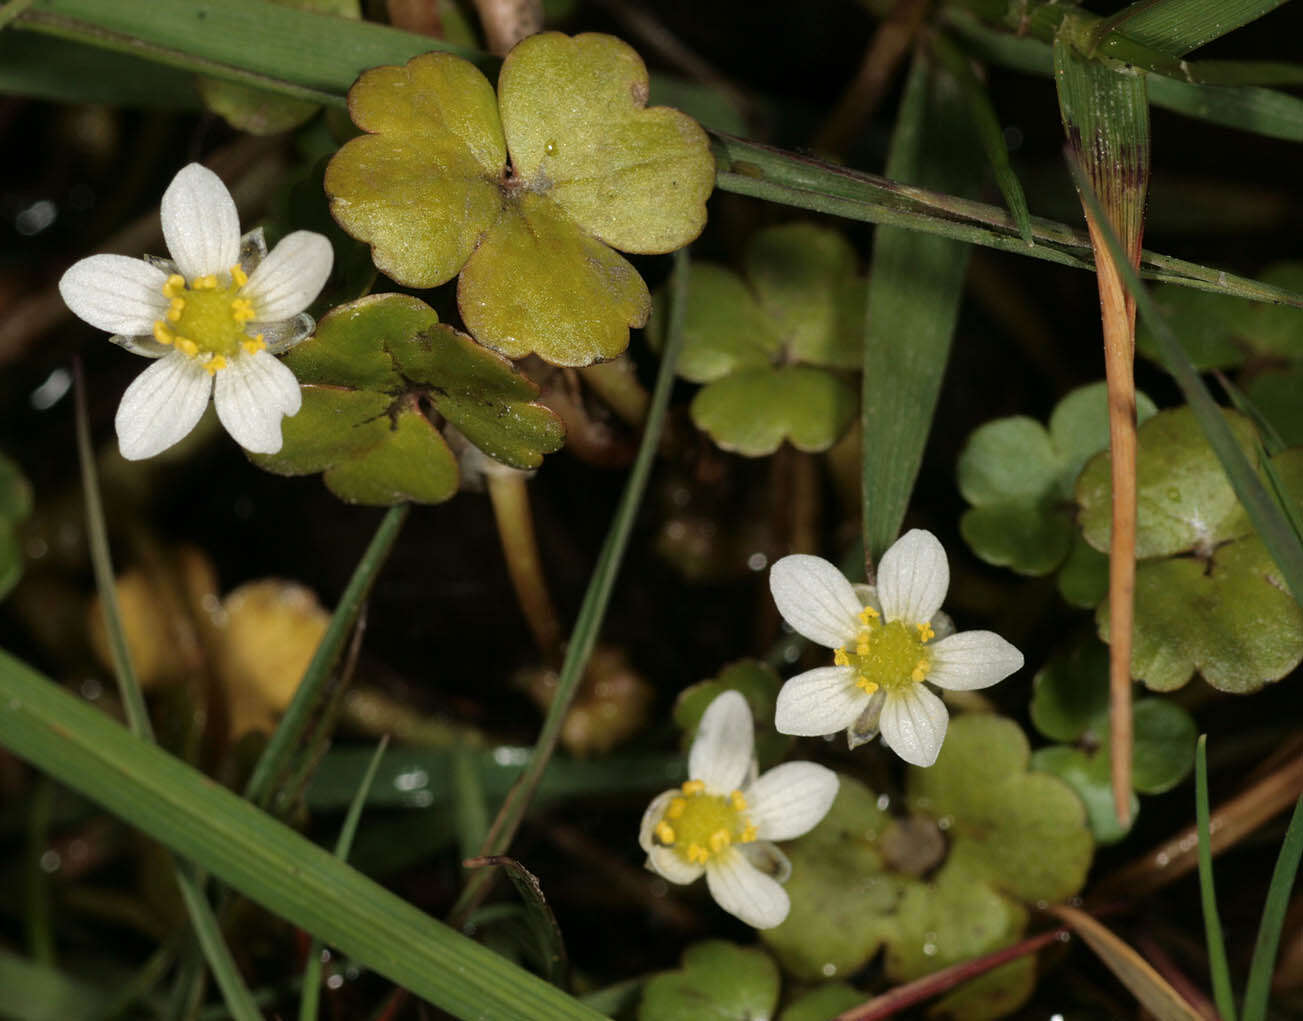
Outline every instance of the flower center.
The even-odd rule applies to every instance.
[[[707,794],[702,780],[692,780],[681,785],[682,795],[671,800],[662,819],[655,827],[654,834],[658,843],[671,848],[686,862],[704,865],[735,843],[748,843],[756,840],[757,832],[746,813],[747,803],[741,792],[736,790],[726,797]]]
[[[882,622],[879,613],[870,607],[864,607],[859,616],[862,626],[857,635],[853,649],[848,646],[835,649],[834,665],[854,667],[855,685],[870,695],[881,687],[897,690],[922,681],[927,677],[931,663],[925,649],[926,643],[936,636],[929,623],[911,626],[901,621]]]
[[[250,336],[244,326],[256,316],[251,300],[237,295],[249,278],[238,264],[230,268],[231,283],[223,288],[215,275],[197,277],[189,283],[179,274],[170,275],[161,290],[169,300],[169,307],[163,319],[157,320],[153,328],[154,339],[200,361],[211,374],[227,366],[227,359],[243,352],[253,354],[265,347],[262,335]]]

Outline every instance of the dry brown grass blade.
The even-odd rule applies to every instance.
[[[1268,820],[1290,808],[1303,792],[1303,754],[1299,754],[1283,766],[1239,795],[1217,808],[1210,816],[1210,843],[1213,856],[1223,852]],[[1195,826],[1191,825],[1104,880],[1092,893],[1092,903],[1103,904],[1122,899],[1131,899],[1148,894],[1188,874],[1197,868],[1197,835]]]
[[[1094,251],[1099,291],[1109,405],[1112,499],[1109,596],[1110,638],[1110,714],[1112,785],[1117,818],[1122,825],[1129,824],[1132,756],[1131,661],[1134,608],[1136,517],[1136,420],[1134,375],[1135,306],[1113,261],[1100,226],[1086,207],[1086,219]],[[1139,268],[1150,160],[1148,105],[1144,77],[1088,58],[1079,47],[1081,27],[1071,18],[1065,20],[1054,46],[1055,71],[1062,116],[1069,143],[1070,155],[1082,168],[1134,267]]]
[[[1084,911],[1064,905],[1055,905],[1047,909],[1072,929],[1095,953],[1114,975],[1158,1021],[1203,1021],[1201,1015],[1153,968],[1131,947],[1110,930]]]

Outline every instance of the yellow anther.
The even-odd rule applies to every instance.
[[[717,854],[721,852],[731,844],[731,838],[728,832],[722,828],[712,833],[709,839],[710,849]]]
[[[747,824],[742,833],[739,839],[741,843],[748,843],[757,840],[757,828],[751,824]]]
[[[877,619],[879,616],[878,612],[871,607],[866,606],[860,611],[859,618],[861,622],[867,625],[873,620]]]
[[[254,354],[265,349],[266,345],[263,339],[263,335],[261,334],[248,339],[241,342],[241,346],[246,353]]]
[[[935,632],[930,623],[926,622],[918,625],[918,629],[921,641],[926,642],[935,637]]]
[[[701,793],[705,790],[705,785],[704,781],[698,780],[690,780],[684,782],[681,787],[683,793],[690,796]]]
[[[248,282],[248,277],[241,265],[238,263],[230,267],[230,274],[234,283],[238,287],[242,287]]]
[[[856,678],[856,686],[866,693],[871,695],[878,690],[878,684],[861,675]]]
[[[926,678],[930,664],[927,659],[920,659],[915,666],[911,674],[911,679],[915,682],[921,682]]]
[[[185,306],[185,302],[183,298],[179,297],[173,297],[170,302],[169,308],[165,315],[168,320],[175,323],[181,319]]]
[[[211,375],[227,367],[226,359],[220,355],[215,355],[203,363],[207,372]]]
[[[199,352],[198,345],[192,340],[185,337],[178,336],[174,339],[176,348],[188,356],[193,357],[197,356]]]
[[[170,345],[175,341],[175,336],[171,330],[160,320],[155,322],[153,328],[153,335],[155,340],[160,343],[166,345]]]
[[[837,648],[834,653],[834,665],[841,667],[849,666],[849,659],[845,647]]]
[[[710,855],[707,850],[699,845],[694,843],[689,846],[686,853],[689,863],[706,864],[709,860]]]
[[[662,844],[669,845],[673,845],[676,839],[676,835],[673,827],[663,820],[655,827],[655,834]]]
[[[209,275],[195,278],[191,284],[191,290],[215,290],[219,284],[216,275]]]
[[[665,817],[669,819],[677,819],[682,816],[687,806],[686,800],[682,798],[674,798],[670,803],[665,812]]]
[[[870,643],[866,637],[861,637],[856,646],[856,655],[862,657],[867,656],[870,650]]]
[[[738,811],[745,811],[747,807],[746,799],[740,790],[734,790],[729,797],[733,808]]]
[[[251,301],[246,298],[235,298],[231,304],[231,309],[232,317],[238,324],[242,325],[255,317],[255,311]]]
[[[175,298],[180,296],[186,288],[186,283],[184,277],[179,274],[172,274],[167,279],[162,289],[164,295],[170,298]]]

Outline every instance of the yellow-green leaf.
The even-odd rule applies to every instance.
[[[809,366],[795,365],[776,368],[761,368],[734,373],[704,387],[690,405],[692,418],[697,427],[708,433],[720,448],[754,457],[773,453],[785,440],[801,451],[816,452],[828,449],[849,428],[856,411],[855,393],[845,381],[826,371]]]

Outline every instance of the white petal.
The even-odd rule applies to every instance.
[[[209,374],[198,362],[179,352],[174,352],[146,368],[126,390],[116,413],[115,422],[121,453],[127,460],[138,460],[154,456],[181,440],[191,431],[206,409],[212,386]]]
[[[781,884],[786,883],[791,874],[792,868],[789,858],[775,844],[766,840],[758,840],[752,842],[735,845],[738,851],[758,870]]]
[[[120,255],[95,255],[77,262],[64,273],[58,285],[61,298],[73,313],[91,325],[113,334],[134,335],[151,334],[155,321],[163,317],[169,303],[161,290],[167,278],[165,274],[142,260]]]
[[[727,793],[740,788],[744,783],[753,754],[754,731],[751,712],[745,699],[738,691],[726,691],[714,699],[704,713],[690,752],[688,773],[691,779],[703,781],[710,792]]]
[[[820,736],[834,733],[849,726],[866,706],[871,697],[855,685],[853,668],[833,666],[810,670],[787,681],[779,693],[776,705],[774,726],[781,733],[800,736]]]
[[[707,864],[705,872],[710,892],[720,907],[757,929],[772,928],[782,923],[790,910],[790,901],[783,887],[773,879],[757,870],[736,848],[729,848]]]
[[[647,865],[650,869],[669,881],[681,885],[692,883],[700,877],[705,870],[702,865],[686,862],[670,848],[662,846],[655,846],[648,853]]]
[[[238,261],[240,253],[240,234],[238,212],[226,187],[215,173],[198,163],[191,163],[181,169],[164,192],[161,203],[161,224],[167,247],[180,272],[189,281],[202,276],[225,273]]]
[[[656,826],[663,818],[668,805],[679,793],[679,789],[670,789],[657,796],[648,806],[640,823],[639,842],[641,848],[648,853],[656,846],[653,840],[654,831]]]
[[[926,530],[913,529],[897,540],[883,555],[878,570],[877,591],[886,621],[900,620],[912,626],[930,621],[940,608],[948,589],[949,569],[945,551],[934,535]]]
[[[330,274],[333,262],[333,249],[325,236],[309,231],[296,231],[284,237],[252,273],[240,293],[253,303],[257,322],[274,322],[288,319],[306,309],[320,292]]]
[[[858,615],[863,607],[851,584],[833,564],[819,557],[797,554],[781,558],[772,566],[769,577],[771,592],[780,613],[786,622],[804,637],[829,648],[839,647],[854,639],[860,627]]]
[[[744,791],[748,806],[748,814],[760,840],[789,840],[808,832],[826,815],[838,791],[838,778],[832,770],[810,762],[788,762],[768,771]]]
[[[943,688],[954,690],[975,690],[993,685],[1021,668],[1025,662],[1022,653],[997,634],[987,631],[968,631],[948,636],[930,645],[927,650],[932,664],[926,679]]]
[[[912,684],[906,688],[888,692],[880,718],[881,740],[909,764],[928,768],[935,762],[944,738],[948,722],[948,713],[943,702],[922,684]]]
[[[218,417],[231,436],[246,450],[256,453],[275,453],[281,449],[281,416],[295,414],[301,405],[301,391],[295,376],[288,368],[264,350],[251,355],[243,354],[232,358],[227,367],[216,374],[215,400]]]

